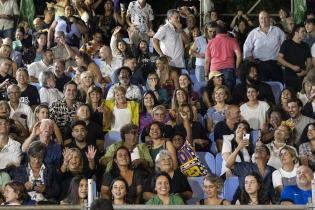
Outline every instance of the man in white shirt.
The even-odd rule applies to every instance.
[[[1,0],[0,3],[0,37],[4,38],[8,37],[13,38],[14,32],[15,28],[14,30],[15,21],[17,21],[17,17],[19,16],[19,8],[16,0]]]
[[[3,117],[0,117],[0,165],[0,169],[5,169],[6,167],[14,165],[15,166],[19,166],[21,161],[21,144],[10,137],[9,138],[10,123],[8,119]]]
[[[122,59],[117,57],[113,57],[111,50],[109,46],[104,46],[100,49],[99,53],[100,59],[95,59],[96,64],[98,65],[101,71],[103,77],[106,83],[112,83],[112,76],[116,69],[122,67],[122,63],[123,61]]]
[[[41,72],[46,71],[48,71],[51,67],[53,63],[53,58],[54,58],[52,50],[48,49],[44,52],[43,58],[41,61],[33,62],[33,63],[29,65],[28,69],[30,78],[30,81],[33,82],[38,83],[38,79]]]
[[[178,11],[173,9],[167,12],[167,23],[159,28],[159,29],[153,38],[153,44],[154,48],[160,56],[167,56],[170,61],[170,66],[178,68],[185,68],[184,53],[184,47],[183,40],[186,41],[185,33],[183,33],[182,26],[180,22],[180,15]]]
[[[21,103],[20,100],[21,92],[20,87],[14,84],[11,84],[7,89],[7,93],[9,100],[9,105],[11,110],[10,113],[10,118],[19,121],[26,129],[30,130],[32,127],[35,121],[33,112],[29,105],[24,104],[26,103]]]
[[[264,81],[272,80],[277,81],[282,81],[282,72],[281,68],[277,64],[277,57],[280,47],[282,43],[286,37],[283,31],[279,28],[275,26],[270,26],[270,18],[269,14],[265,11],[261,11],[259,14],[259,26],[251,31],[248,36],[244,44],[243,54],[244,59],[255,60],[259,61],[259,72],[261,80]]]
[[[138,1],[134,1],[130,2],[128,8],[127,13],[126,20],[128,24],[132,29],[130,30],[135,30],[132,37],[129,37],[132,39],[132,43],[136,45],[138,45],[140,39],[145,39],[147,42],[149,39],[147,33],[152,30],[152,20],[154,19],[153,12],[151,5],[150,5],[145,1],[147,0],[136,0]]]

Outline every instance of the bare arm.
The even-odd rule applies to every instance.
[[[166,146],[167,150],[171,153],[172,158],[174,167],[174,169],[177,169],[178,165],[176,151],[173,145],[170,141],[167,141]]]
[[[51,46],[51,45],[53,38],[55,30],[56,27],[58,22],[55,20],[51,25],[48,31],[48,35],[47,46],[49,49]]]
[[[160,48],[160,40],[155,38],[153,38],[153,46],[157,53],[161,56],[163,56],[164,55],[161,49]]]
[[[235,50],[236,60],[236,68],[237,70],[240,66],[242,61],[242,54],[240,50],[238,49],[239,50]]]
[[[208,79],[210,66],[210,61],[211,63],[210,58],[206,57],[205,58],[205,63],[204,67],[205,75],[205,79],[206,81],[210,80]]]

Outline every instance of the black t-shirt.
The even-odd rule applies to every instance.
[[[284,55],[284,59],[291,64],[299,66],[301,69],[305,70],[305,63],[307,59],[307,58],[311,58],[311,54],[309,46],[304,42],[298,43],[294,42],[292,39],[288,39],[283,42],[280,48],[280,53],[282,53]]]
[[[128,193],[126,197],[127,203],[133,204],[134,203],[135,203],[137,195],[137,186],[142,186],[143,184],[142,180],[143,180],[142,176],[141,175],[141,171],[137,170],[134,170],[133,172],[132,182],[130,186],[128,186]],[[102,183],[103,187],[104,186],[110,187],[112,182],[114,178],[110,172],[106,173],[104,173]]]
[[[59,91],[63,92],[64,86],[65,84],[71,80],[71,78],[65,75],[56,79],[56,87]]]
[[[227,126],[226,121],[221,121],[217,123],[214,128],[214,139],[216,142],[218,138],[219,139],[223,140],[223,135],[228,135],[233,134],[233,130],[232,130]]]
[[[239,84],[234,87],[232,95],[232,100],[233,104],[240,105],[238,104],[244,103],[248,101],[247,94],[247,85],[242,83]],[[258,87],[259,91],[258,100],[265,101],[269,102],[267,103],[275,104],[275,100],[271,87],[267,84],[263,82],[257,82],[259,83],[255,85]]]
[[[94,122],[90,121],[90,122],[87,126],[88,133],[87,134],[86,140],[87,144],[91,145],[96,146],[96,140],[102,140],[104,139],[104,135],[102,127],[98,124]],[[72,137],[72,131],[70,125],[66,130],[65,139],[71,139]]]
[[[187,191],[191,191],[192,193],[192,190],[188,182],[187,177],[183,174],[182,174],[178,169],[174,171],[174,173],[173,177],[171,177],[170,189],[170,193],[181,193]],[[143,192],[149,192],[154,193],[155,191],[154,181],[155,173],[153,173],[146,179],[144,184],[144,188]]]
[[[36,105],[40,104],[40,99],[38,91],[36,87],[32,85],[29,84],[25,90],[21,92],[20,102],[23,103],[24,103],[30,106]]]

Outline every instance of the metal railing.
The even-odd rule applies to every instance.
[[[233,205],[225,206],[221,205],[217,206],[197,205],[154,205],[156,206],[150,205],[124,205],[120,206],[114,206],[114,210],[312,210],[315,206],[299,205],[292,205],[288,206],[280,205],[259,205],[255,206],[249,205]],[[10,207],[6,206],[0,206],[0,210],[4,209],[9,210],[7,209],[14,210],[82,210],[86,209],[82,206],[62,205],[57,205],[41,206],[11,206]]]

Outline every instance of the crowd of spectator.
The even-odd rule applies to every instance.
[[[203,188],[206,196],[199,199],[196,204],[200,205],[261,204],[306,204],[311,194],[311,182],[315,168],[315,15],[307,12],[304,24],[297,24],[287,11],[280,9],[278,17],[271,17],[267,10],[259,11],[258,20],[239,9],[231,22],[222,20],[216,11],[209,11],[203,19],[203,27],[198,26],[199,14],[196,8],[187,6],[171,9],[167,12],[165,22],[155,30],[154,9],[144,0],[127,1],[127,5],[117,0],[58,0],[48,3],[43,16],[37,16],[30,22],[20,19],[17,0],[0,0],[0,204],[5,205],[38,205],[43,204],[84,205],[88,195],[88,179],[95,179],[98,198],[109,200],[113,204],[181,205],[189,202],[194,194],[187,177],[203,176]],[[223,181],[233,176],[239,177],[239,186],[232,200],[222,198]],[[222,155],[222,168],[219,174],[209,170],[198,154]],[[97,209],[111,204],[97,200],[92,206]],[[117,141],[108,143],[108,137],[115,134]],[[280,93],[277,97],[273,84],[277,84]],[[253,130],[259,134],[257,139],[253,139]]]

